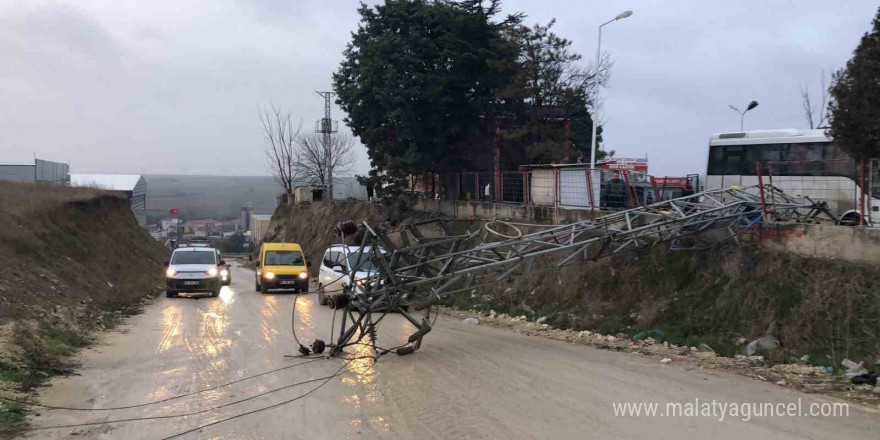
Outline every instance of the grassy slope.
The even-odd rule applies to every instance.
[[[838,366],[843,358],[872,360],[880,357],[880,342],[875,335],[880,323],[880,275],[874,266],[800,257],[748,245],[730,245],[711,250],[672,252],[662,245],[646,252],[632,254],[547,272],[490,287],[481,295],[460,294],[454,300],[459,307],[492,308],[510,313],[549,317],[548,323],[562,328],[587,329],[613,334],[620,332],[631,335],[643,331],[660,331],[653,337],[681,345],[698,345],[705,342],[724,355],[732,355],[742,350],[735,343],[739,337],[754,338],[770,333],[780,340],[790,356],[810,354],[813,363]]]
[[[0,260],[0,392],[11,387],[26,388],[37,385],[46,377],[69,371],[71,365],[67,357],[90,341],[89,330],[114,324],[117,315],[108,313],[136,306],[145,296],[159,292],[161,286],[161,263],[166,257],[166,250],[138,227],[125,200],[111,194],[91,189],[78,189],[60,186],[6,183],[0,182]],[[0,409],[0,426],[20,418],[20,408],[4,404]]]

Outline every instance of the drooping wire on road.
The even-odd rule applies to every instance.
[[[214,411],[227,407],[239,404],[280,391],[302,385],[322,381],[328,381],[333,378],[345,374],[341,370],[355,360],[364,359],[376,359],[372,356],[360,356],[346,359],[346,362],[333,374],[328,376],[296,382],[276,388],[238,400],[192,412],[177,414],[163,415],[120,419],[72,424],[47,426],[41,427],[25,428],[24,431],[34,431],[92,426],[110,424],[140,421],[168,419],[186,417],[202,414]]]
[[[276,408],[299,400],[306,397],[323,387],[333,378],[347,373],[350,369],[343,370],[357,358],[348,361],[343,365],[332,375],[327,377],[318,385],[314,388],[303,394],[294,398],[265,407],[232,416],[201,425],[197,427],[169,436],[163,438],[160,440],[168,440],[180,437],[195,432],[199,431],[205,428],[223,423],[242,417]]]
[[[112,411],[139,408],[175,400],[211,391],[249,380],[317,361],[326,359],[326,357],[318,357],[294,364],[266,371],[229,382],[183,394],[173,396],[148,402],[124,406],[96,408],[76,407],[48,405],[0,396],[0,400],[8,401],[41,408],[49,410],[88,411]]]

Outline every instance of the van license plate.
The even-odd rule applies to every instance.
[[[289,280],[283,280],[279,282],[281,283],[279,284],[284,285],[290,285],[295,284],[295,281]]]
[[[185,280],[184,285],[199,285],[199,281],[186,281]]]

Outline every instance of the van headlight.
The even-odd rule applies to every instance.
[[[268,271],[264,273],[263,277],[270,280],[275,278],[275,274],[272,272]]]
[[[227,278],[229,274],[227,269],[223,269],[220,273],[222,277]]]
[[[174,277],[177,273],[177,271],[171,268],[169,268],[165,271],[166,277]]]
[[[299,279],[307,279],[308,277],[308,273],[306,272],[302,272],[298,274]]]
[[[210,268],[205,272],[208,276],[212,277],[216,277],[218,273],[218,272],[217,268]]]

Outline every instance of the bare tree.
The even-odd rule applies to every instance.
[[[815,103],[808,83],[800,85],[800,91],[802,99],[802,108],[810,129],[821,128],[828,122],[827,106],[829,95],[826,74],[824,68],[821,73],[820,82],[820,93],[819,102]]]
[[[297,158],[296,140],[300,137],[301,123],[295,126],[289,113],[286,113],[273,105],[268,108],[259,108],[259,114],[264,133],[265,149],[266,156],[273,176],[282,188],[286,194],[292,194],[296,180],[300,171],[300,162]]]
[[[321,132],[301,135],[297,140],[297,154],[298,166],[303,178],[309,181],[313,184],[328,188],[330,192],[327,197],[332,198],[332,188],[334,176],[350,171],[355,161],[353,152],[354,144],[353,138],[348,134],[341,133],[325,137]]]

